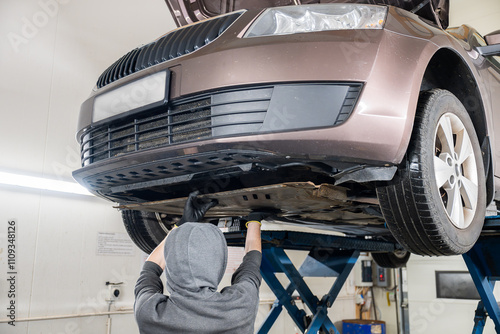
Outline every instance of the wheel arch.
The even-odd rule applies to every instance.
[[[485,167],[487,188],[487,204],[493,200],[494,192],[494,182],[491,146],[489,140],[485,110],[479,86],[469,66],[466,62],[456,51],[446,48],[441,48],[434,53],[429,62],[424,73],[420,88],[420,92],[436,88],[445,89],[451,92],[461,101],[468,113],[473,123],[481,145],[484,167]]]

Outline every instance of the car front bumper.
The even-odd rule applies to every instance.
[[[405,152],[411,133],[419,87],[426,66],[418,61],[431,57],[437,46],[424,39],[393,32],[389,30],[328,32],[245,39],[237,37],[252,20],[251,12],[246,12],[218,39],[197,51],[132,74],[95,91],[83,105],[80,113],[78,138],[82,146],[83,167],[73,173],[76,180],[96,193],[118,202],[151,200],[163,194],[140,195],[141,190],[189,182],[201,175],[252,172],[257,165],[278,168],[292,164],[320,165],[323,172],[330,175],[361,166],[390,167],[400,162]],[[167,101],[152,107],[140,108],[100,122],[92,123],[93,104],[97,96],[160,71],[168,71],[170,78]],[[134,139],[129,139],[118,129],[114,138],[109,126],[123,126],[140,118],[157,116],[162,112],[166,112],[168,138],[161,145],[141,146],[136,134],[146,130],[133,130]],[[199,124],[200,131],[180,132],[179,141],[171,132],[176,123],[168,113],[176,107],[192,103],[197,111],[206,110],[198,115],[206,124]],[[121,151],[106,146],[100,159],[96,152],[89,152],[89,132],[104,129],[100,136],[107,136],[106,142],[120,142]],[[352,88],[362,86],[351,100],[358,103],[346,113],[346,100]],[[208,98],[211,105],[209,112],[205,105],[195,105]],[[390,14],[386,27],[391,27],[396,22]],[[317,95],[312,87],[324,92]],[[378,180],[376,176],[366,181]]]

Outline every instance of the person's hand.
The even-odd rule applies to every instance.
[[[251,251],[257,251],[262,252],[261,229],[261,221],[264,220],[273,214],[273,212],[267,211],[253,211],[248,215],[242,218],[247,221],[245,225],[246,229],[245,250],[245,254]],[[240,225],[240,228],[243,229],[243,226]],[[275,214],[277,210],[273,210]]]
[[[271,216],[272,214],[271,212],[255,211],[253,212],[251,212],[248,216],[242,217],[248,222],[252,221],[256,221],[260,222]]]
[[[248,215],[241,218],[246,221],[245,225],[244,225],[247,229],[250,222],[258,222],[261,227],[261,221],[264,220],[269,217],[273,214],[272,212],[258,211],[254,211]],[[240,224],[240,228],[244,228]]]
[[[211,208],[218,204],[218,199],[204,199],[196,198],[200,191],[195,191],[190,193],[185,205],[183,215],[180,220],[176,225],[179,226],[187,222],[200,222],[203,218],[206,212]]]

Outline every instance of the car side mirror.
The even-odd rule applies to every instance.
[[[476,51],[483,56],[496,56],[500,55],[500,30],[498,30],[484,36],[485,41],[488,45],[486,46],[476,47]]]
[[[485,40],[489,46],[490,45],[500,44],[500,30],[498,30],[493,32],[492,32],[484,36]]]

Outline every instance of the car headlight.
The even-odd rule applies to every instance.
[[[291,6],[274,8],[270,8],[264,11],[249,29],[244,37],[250,37],[293,34],[298,33],[313,32],[335,30],[358,29],[382,29],[384,25],[387,13],[387,7],[383,6],[350,4],[321,4],[319,5]]]

